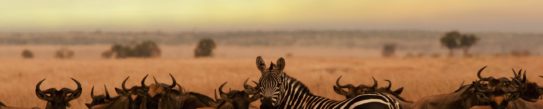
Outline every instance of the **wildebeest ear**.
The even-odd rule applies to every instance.
[[[400,95],[403,91],[404,88],[402,87],[398,89],[397,88],[394,92],[393,90],[393,94]]]
[[[276,66],[279,71],[283,71],[285,66],[285,59],[282,57],[280,57],[277,61],[277,65]]]
[[[260,73],[264,73],[264,72],[266,68],[265,62],[261,56],[258,56],[256,60],[256,62],[257,68],[262,72]]]

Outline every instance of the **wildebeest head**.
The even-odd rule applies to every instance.
[[[244,81],[244,86],[245,90],[242,91],[238,90],[231,90],[227,93],[223,92],[223,87],[228,83],[226,82],[221,85],[220,86],[218,90],[219,90],[220,98],[218,99],[216,94],[215,93],[215,97],[217,104],[217,109],[249,109],[250,103],[255,101],[259,99],[255,88],[247,84],[248,79]]]
[[[372,86],[362,85],[355,86],[351,84],[344,85],[340,85],[339,81],[341,77],[340,77],[336,80],[336,84],[334,87],[334,91],[339,94],[345,96],[346,98],[350,98],[354,97],[358,95],[372,93],[381,93],[393,96],[398,99],[408,103],[411,103],[411,101],[406,100],[402,97],[400,96],[403,91],[403,87],[399,88],[395,90],[392,90],[392,84],[390,80],[384,80],[388,82],[388,86],[386,87],[384,87],[378,88],[378,82],[372,76],[373,82],[374,82]],[[348,90],[343,90],[346,89]]]
[[[528,81],[526,75],[526,70],[524,70],[524,73],[522,69],[521,69],[517,71],[516,72],[513,68],[514,77],[512,78],[515,83],[519,86],[519,97],[527,101],[534,102],[535,102],[540,98],[543,93],[543,88],[539,86],[538,85],[537,83]]]
[[[111,102],[112,98],[109,93],[106,86],[104,84],[105,95],[95,95],[94,92],[94,87],[91,88],[91,90],[90,94],[92,99],[91,103],[87,103],[85,104],[88,108],[92,108],[93,106],[105,104],[109,102]]]
[[[126,85],[126,83],[129,78],[128,76],[125,80],[123,80],[121,87],[122,85],[122,90],[116,89],[116,92],[120,95],[129,95],[133,100],[139,97],[142,97],[147,95],[149,89],[145,84],[145,80],[147,79],[148,75],[146,75],[141,81],[141,85],[139,86],[132,86],[131,88],[127,88]]]
[[[46,79],[41,80],[36,86],[35,92],[38,98],[39,98],[48,102],[47,103],[46,109],[65,109],[65,108],[70,106],[69,103],[70,101],[80,97],[82,91],[81,84],[76,80],[72,78],[72,79],[77,85],[76,91],[68,88],[63,88],[59,90],[58,90],[54,88],[50,88],[46,90],[41,90],[40,87],[44,80]]]
[[[376,92],[378,89],[378,83],[376,79],[372,77],[373,81],[373,85],[371,86],[360,84],[362,85],[355,86],[351,84],[341,85],[339,82],[341,78],[341,76],[336,80],[336,84],[333,88],[335,92],[346,97],[347,98],[351,98],[361,94],[372,93]]]
[[[157,81],[155,77],[153,77],[153,79],[155,83],[148,86],[145,86],[149,88],[148,94],[150,97],[154,97],[158,95],[169,93],[179,94],[182,93],[182,89],[183,90],[181,86],[177,84],[176,79],[170,73],[171,80],[172,78],[172,83],[170,84],[161,83]],[[177,86],[179,86],[179,90],[175,90],[173,89]]]
[[[148,75],[146,75],[141,81],[141,85],[139,86],[133,86],[129,88],[126,87],[126,83],[129,78],[130,77],[125,78],[122,83],[120,90],[119,88],[115,88],[115,90],[120,98],[123,98],[122,102],[126,104],[126,105],[123,106],[127,106],[131,108],[144,107],[146,106],[145,101],[148,97],[147,93],[148,93],[149,88],[145,86],[145,80],[147,79]]]
[[[485,66],[478,71],[477,75],[479,79],[473,82],[474,92],[478,100],[483,103],[489,103],[492,108],[495,109],[505,109],[510,101],[512,101],[518,98],[518,92],[519,86],[509,79],[504,77],[499,78],[495,78],[491,76],[489,77],[485,77],[481,76],[482,71],[487,67]]]

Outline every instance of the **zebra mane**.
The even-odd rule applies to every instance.
[[[286,72],[282,72],[286,75],[284,77],[286,78],[288,83],[286,84],[291,83],[292,83],[299,86],[299,89],[303,89],[302,90],[307,92],[309,93],[307,94],[314,95],[305,84],[302,83],[302,82],[291,76],[286,74]]]

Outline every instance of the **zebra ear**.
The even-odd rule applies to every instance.
[[[277,61],[277,65],[276,65],[278,70],[282,72],[284,70],[285,64],[285,59],[282,57],[280,57]]]
[[[258,56],[256,60],[256,62],[257,68],[262,72],[260,73],[264,73],[264,72],[266,68],[265,62],[262,58],[261,56]]]

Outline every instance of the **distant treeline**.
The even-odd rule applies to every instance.
[[[329,30],[317,31],[308,30],[304,31],[249,31],[227,32],[162,32],[158,31],[152,32],[107,32],[103,31],[87,32],[45,32],[41,33],[37,32],[21,33],[0,33],[0,44],[9,45],[43,44],[64,45],[78,45],[101,44],[128,43],[149,40],[154,41],[160,44],[173,45],[195,45],[199,39],[206,38],[210,38],[216,41],[220,45],[258,46],[291,46],[295,45],[302,46],[329,46],[366,48],[379,48],[385,43],[395,43],[401,46],[406,46],[422,47],[435,46],[440,47],[438,40],[445,32],[425,31],[368,31],[346,30]],[[488,42],[482,42],[483,47],[485,43],[497,44],[496,47],[508,46],[506,41],[513,41],[509,43],[537,44],[543,41],[542,34],[526,34],[504,33],[474,33],[487,40],[484,40]],[[531,44],[525,47],[533,47]]]
[[[434,36],[439,36],[439,32],[421,32],[399,31],[251,31],[229,32],[181,32],[177,33],[157,32],[101,32],[76,32],[27,33],[0,33],[0,44],[68,44],[72,45],[101,44],[124,43],[135,41],[152,40],[162,44],[195,44],[200,38],[211,38],[222,44],[231,45],[258,45],[265,46],[282,45],[286,46],[295,45],[333,45],[356,46],[356,40],[364,40],[375,36],[384,37],[392,37],[396,36],[407,37]]]

